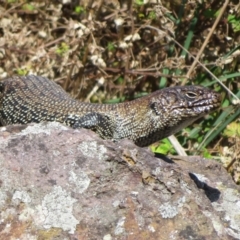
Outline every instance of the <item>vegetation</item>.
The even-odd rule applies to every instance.
[[[77,1],[52,1],[0,0],[0,78],[13,75],[38,74],[53,79],[60,84],[71,94],[82,101],[90,99],[94,102],[118,102],[144,95],[157,89],[175,85],[198,84],[212,88],[221,93],[223,98],[221,109],[210,116],[177,134],[177,138],[188,154],[201,154],[206,157],[219,159],[232,174],[236,182],[240,182],[239,172],[240,158],[239,116],[240,112],[239,102],[240,92],[240,1],[221,1],[217,0],[203,1],[173,1],[143,0],[121,1],[113,0],[93,1],[89,0]],[[164,139],[161,144],[155,144],[151,149],[166,154],[176,152],[168,140]],[[198,60],[195,65],[196,56]]]

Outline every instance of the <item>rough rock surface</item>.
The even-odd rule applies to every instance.
[[[240,239],[240,189],[233,182],[221,165],[213,161],[205,160],[198,157],[191,157],[178,161],[172,162],[166,158],[164,160],[156,157],[146,148],[140,148],[134,145],[131,141],[123,140],[117,143],[100,139],[96,134],[88,130],[82,129],[73,130],[57,123],[33,124],[25,126],[8,126],[0,129],[0,223],[0,239],[101,239],[105,240],[116,239],[178,239],[189,239],[202,240],[207,239]]]

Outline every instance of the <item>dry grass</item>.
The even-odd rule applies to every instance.
[[[143,5],[132,3],[113,1],[85,1],[81,3],[63,3],[69,1],[4,1],[0,8],[0,36],[0,57],[1,63],[0,76],[3,77],[15,74],[38,74],[54,79],[75,96],[83,100],[91,91],[93,86],[97,85],[100,78],[103,82],[103,86],[97,99],[99,101],[127,94],[131,95],[135,92],[152,91],[159,87],[159,76],[167,76],[167,85],[179,84],[191,66],[193,59],[181,53],[182,49],[172,42],[172,36],[179,43],[184,44],[191,22],[196,15],[196,11],[199,6],[198,2],[190,1],[186,4],[179,24],[170,19],[169,15],[178,19],[177,11],[180,6],[177,2],[172,6],[164,6],[159,3],[150,3]],[[218,60],[238,43],[238,35],[232,31],[223,14],[222,18],[203,51],[200,60],[207,60],[209,64],[216,65]],[[205,17],[208,7],[219,9],[222,3],[218,1],[213,1],[202,6],[199,12],[199,18],[189,50],[193,56],[196,56],[214,22],[215,18]],[[202,69],[195,67],[189,77],[193,80]],[[235,10],[233,3],[227,7],[226,12]],[[161,35],[149,26],[155,27],[161,30]],[[175,72],[180,70],[181,79]],[[166,74],[163,73],[166,68],[170,71]]]

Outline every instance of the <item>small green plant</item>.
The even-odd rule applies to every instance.
[[[154,153],[158,153],[166,155],[169,154],[176,154],[176,152],[173,147],[169,140],[167,138],[163,138],[165,139],[161,140],[161,144],[156,145],[152,145],[151,148],[151,149]]]
[[[28,69],[20,68],[18,69],[16,69],[16,71],[17,75],[22,76],[24,76],[28,74]]]
[[[122,83],[123,85],[124,79],[123,77],[119,77],[117,80],[117,84],[121,85]]]
[[[204,13],[203,14],[205,17],[210,18],[216,18],[219,14],[220,10],[210,9],[205,9]]]
[[[148,17],[148,19],[155,20],[156,18],[156,13],[154,11],[150,11]]]
[[[140,19],[145,19],[145,15],[142,13],[138,13],[139,20]]]
[[[140,6],[144,5],[144,0],[135,0],[135,3]]]
[[[74,12],[77,14],[81,14],[86,12],[85,8],[81,6],[76,6]]]
[[[202,157],[209,159],[213,159],[213,157],[208,150],[209,149],[204,148],[203,151],[202,155],[204,156]]]
[[[22,8],[23,10],[28,11],[34,11],[35,9],[35,8],[32,4],[28,3],[27,3],[23,5]]]
[[[111,51],[115,50],[115,46],[113,42],[108,42],[107,48],[110,52]]]
[[[69,44],[68,46],[65,42],[62,42],[60,46],[56,49],[56,53],[62,56],[63,55],[67,52],[68,52],[69,48]]]
[[[228,125],[227,126],[224,131],[223,133],[223,137],[224,136],[228,138],[230,137],[233,138],[240,138],[240,124],[236,122],[233,122]]]
[[[234,32],[239,32],[240,30],[240,17],[235,16],[237,15],[229,14],[228,17],[228,21],[232,26]]]

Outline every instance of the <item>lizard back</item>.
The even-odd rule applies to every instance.
[[[72,98],[58,85],[54,82],[44,77],[29,75],[31,76],[21,77],[15,76],[0,82],[0,116],[1,114],[0,120],[2,125],[15,124],[19,123],[24,124],[31,122],[54,121],[64,122],[68,125],[71,125],[71,123],[66,122],[72,114],[72,116],[80,117],[89,112],[91,112],[92,104],[80,102]],[[94,104],[94,111],[96,107],[104,110],[104,105],[100,104]]]

